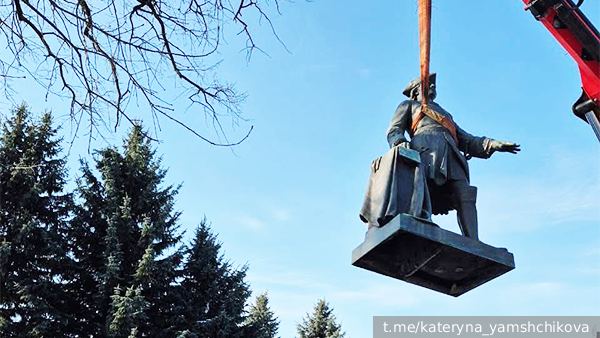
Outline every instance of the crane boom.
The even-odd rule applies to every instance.
[[[535,18],[542,23],[578,64],[582,82],[582,95],[573,106],[574,114],[590,124],[600,142],[600,35],[594,26],[581,11],[579,7],[584,0],[579,0],[577,5],[571,0],[523,0],[526,10],[530,11]]]

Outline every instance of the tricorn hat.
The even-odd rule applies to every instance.
[[[417,77],[408,84],[404,90],[403,93],[405,96],[410,97],[412,90],[421,84],[421,77]],[[429,83],[435,85],[436,81],[436,73],[433,73],[429,75]]]

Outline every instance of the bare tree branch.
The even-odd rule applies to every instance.
[[[279,0],[243,0],[233,3],[229,0],[105,0],[101,1],[79,0],[11,0],[10,3],[0,1],[0,37],[13,57],[9,60],[0,59],[0,77],[5,89],[10,86],[9,81],[18,80],[26,73],[44,88],[46,93],[68,98],[71,103],[70,117],[75,125],[74,139],[81,130],[81,123],[88,123],[87,136],[91,139],[105,130],[114,117],[114,130],[124,121],[136,123],[127,113],[129,103],[148,105],[155,129],[161,116],[181,126],[209,144],[219,146],[234,146],[244,141],[252,130],[252,126],[242,139],[236,142],[229,142],[220,120],[225,117],[230,118],[234,126],[242,120],[240,104],[246,96],[237,92],[233,86],[216,80],[216,69],[219,63],[218,52],[224,37],[223,31],[228,22],[239,27],[238,33],[246,37],[245,49],[248,61],[254,50],[260,50],[253,39],[250,21],[260,24],[260,20],[266,20],[274,36],[283,44],[275,32],[271,19],[264,10],[272,2],[279,14]],[[193,111],[195,106],[211,121],[216,137],[226,139],[224,143],[216,142],[175,116],[174,106],[165,95],[165,81],[170,74],[175,76],[175,84],[189,100]]]

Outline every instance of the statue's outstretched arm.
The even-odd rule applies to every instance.
[[[520,145],[516,143],[501,141],[483,136],[483,137],[474,136],[466,132],[457,125],[457,134],[459,142],[459,149],[464,152],[469,156],[481,158],[488,158],[495,152],[509,152],[515,154],[520,151]]]

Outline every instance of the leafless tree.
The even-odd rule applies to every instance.
[[[23,77],[23,71],[47,90],[46,95],[53,94],[69,98],[71,103],[70,116],[76,125],[75,135],[82,131],[91,138],[109,126],[116,129],[123,120],[134,122],[127,112],[127,106],[133,101],[143,101],[149,106],[152,120],[156,125],[161,117],[171,120],[212,145],[229,146],[238,144],[248,137],[252,127],[240,141],[229,142],[220,121],[224,117],[231,118],[235,125],[241,118],[240,104],[244,98],[232,85],[218,81],[214,70],[218,63],[217,53],[224,37],[223,32],[225,26],[231,23],[246,40],[245,48],[248,57],[258,48],[252,35],[249,22],[258,20],[266,23],[272,31],[273,26],[264,9],[270,6],[279,12],[279,0],[196,0],[13,0],[0,2],[0,37],[11,54],[0,59],[0,76],[6,88],[14,78]],[[167,99],[161,95],[165,92],[162,82],[169,75],[174,78],[181,95],[188,98],[191,106],[205,113],[215,129],[218,138],[224,137],[225,142],[217,142],[203,135],[180,119]]]

